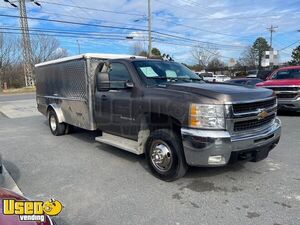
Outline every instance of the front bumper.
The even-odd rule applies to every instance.
[[[278,108],[281,109],[296,110],[294,111],[300,110],[300,97],[298,97],[294,99],[284,99],[278,98]]]
[[[274,148],[280,139],[281,131],[281,122],[277,117],[270,127],[260,131],[256,131],[251,134],[233,135],[226,131],[219,131],[205,130],[182,128],[181,132],[183,143],[185,157],[188,165],[195,166],[220,166],[228,164],[238,153],[244,153],[254,152],[253,156],[256,156],[256,162],[260,158],[264,158],[263,155],[267,156],[269,151]]]

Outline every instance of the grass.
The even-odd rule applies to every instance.
[[[35,92],[36,90],[36,88],[34,87],[25,87],[23,88],[13,88],[5,90],[2,90],[2,94],[17,94],[28,93]],[[0,93],[1,95],[1,91]]]

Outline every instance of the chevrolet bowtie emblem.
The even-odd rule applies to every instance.
[[[264,119],[265,118],[269,115],[267,111],[263,110],[260,110],[260,111],[257,116],[258,116],[258,120]]]

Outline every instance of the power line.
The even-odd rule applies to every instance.
[[[294,42],[283,48],[278,51],[280,51],[284,50],[298,43],[299,41],[300,43],[300,40],[298,40]]]
[[[51,2],[42,0],[39,2],[41,2],[45,4],[56,5],[68,7],[83,9],[88,10],[102,12],[106,13],[121,14],[125,15],[140,16],[145,16],[144,14],[132,13],[117,11],[106,10],[102,9],[86,7],[84,6],[80,6],[76,5],[76,6],[69,4],[61,3]]]
[[[29,19],[37,20],[42,21],[53,22],[69,24],[80,25],[90,26],[97,27],[108,28],[113,29],[128,30],[139,31],[148,32],[148,30],[142,29],[133,28],[116,26],[101,25],[97,24],[84,23],[76,22],[62,20],[50,19],[42,18],[30,17],[26,17]],[[157,31],[153,31],[151,32],[162,36],[169,37],[179,39],[181,40],[193,42],[199,44],[204,44],[209,45],[222,47],[222,46],[226,47],[239,48],[243,48],[246,46],[228,45],[204,41],[188,38],[176,35],[166,33]],[[19,17],[14,15],[0,14],[1,17],[6,17],[17,18]]]
[[[119,38],[123,38],[123,40],[125,40],[127,36],[126,35],[118,34],[100,33],[77,32],[78,31],[73,32],[62,30],[54,31],[56,30],[48,30],[46,29],[32,28],[30,34],[32,34],[32,31],[37,32],[39,32],[39,34],[46,34],[50,33],[51,34],[66,35],[71,35],[75,37],[110,37],[115,38],[113,37]],[[22,30],[19,28],[8,27],[2,28],[0,27],[0,30],[11,30],[15,31]],[[136,39],[139,40],[143,40],[141,39]]]
[[[244,16],[226,17],[206,17],[200,16],[197,18],[184,17],[183,19],[181,16],[181,19],[188,20],[194,20],[192,21],[199,20],[226,20],[245,19],[250,19],[265,18],[269,18],[278,17],[278,13],[275,14],[277,15],[272,14],[266,15],[262,15]],[[199,15],[199,11],[197,10],[193,10],[193,8],[191,9],[183,8],[183,6],[176,5],[169,2],[165,2],[161,0],[155,0],[163,4],[186,11],[190,13],[192,13],[191,12],[196,14]],[[210,8],[211,7],[206,7],[201,5],[201,10]],[[187,4],[186,6],[188,6]],[[191,5],[190,7],[192,7]]]
[[[126,40],[126,38],[122,37],[123,38],[113,37],[101,37],[85,36],[87,37],[69,34],[50,34],[46,33],[46,34],[41,32],[37,32],[35,33],[31,32],[30,35],[40,36],[41,35],[56,37],[72,37],[76,38],[81,37],[88,39],[101,40],[101,39],[112,40]],[[21,32],[11,31],[4,31],[0,33],[7,34],[22,34]]]
[[[124,23],[108,20],[97,19],[93,19],[93,21],[103,23],[103,22],[105,23],[116,24],[129,26],[133,26],[138,28],[145,29],[148,27],[146,26],[137,26],[136,24],[128,23]],[[47,15],[52,15],[66,17],[80,19],[89,20],[92,18],[77,16],[70,15],[68,14],[56,13],[43,10],[44,11],[40,12],[39,13]],[[0,6],[0,8],[11,9],[9,10],[14,10],[13,8]]]
[[[43,21],[52,22],[61,23],[77,25],[91,26],[96,27],[108,28],[124,30],[142,31],[148,31],[145,29],[133,28],[127,27],[113,26],[105,25],[95,24],[87,23],[75,22],[62,20],[52,19],[41,18],[33,17],[26,17],[29,19]],[[15,18],[19,18],[19,16],[4,14],[0,14],[1,17],[8,17]]]

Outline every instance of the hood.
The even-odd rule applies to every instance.
[[[262,88],[250,87],[243,86],[231,84],[217,83],[209,84],[211,83],[174,83],[176,84],[171,84],[166,87],[167,89],[179,91],[187,93],[190,93],[209,98],[209,102],[207,103],[212,103],[212,99],[219,103],[232,102],[249,101],[266,98],[273,96],[273,92],[274,91]]]
[[[300,79],[284,79],[278,80],[274,79],[272,80],[268,80],[257,84],[257,86],[261,87],[266,86],[286,86],[299,85],[300,87]]]

